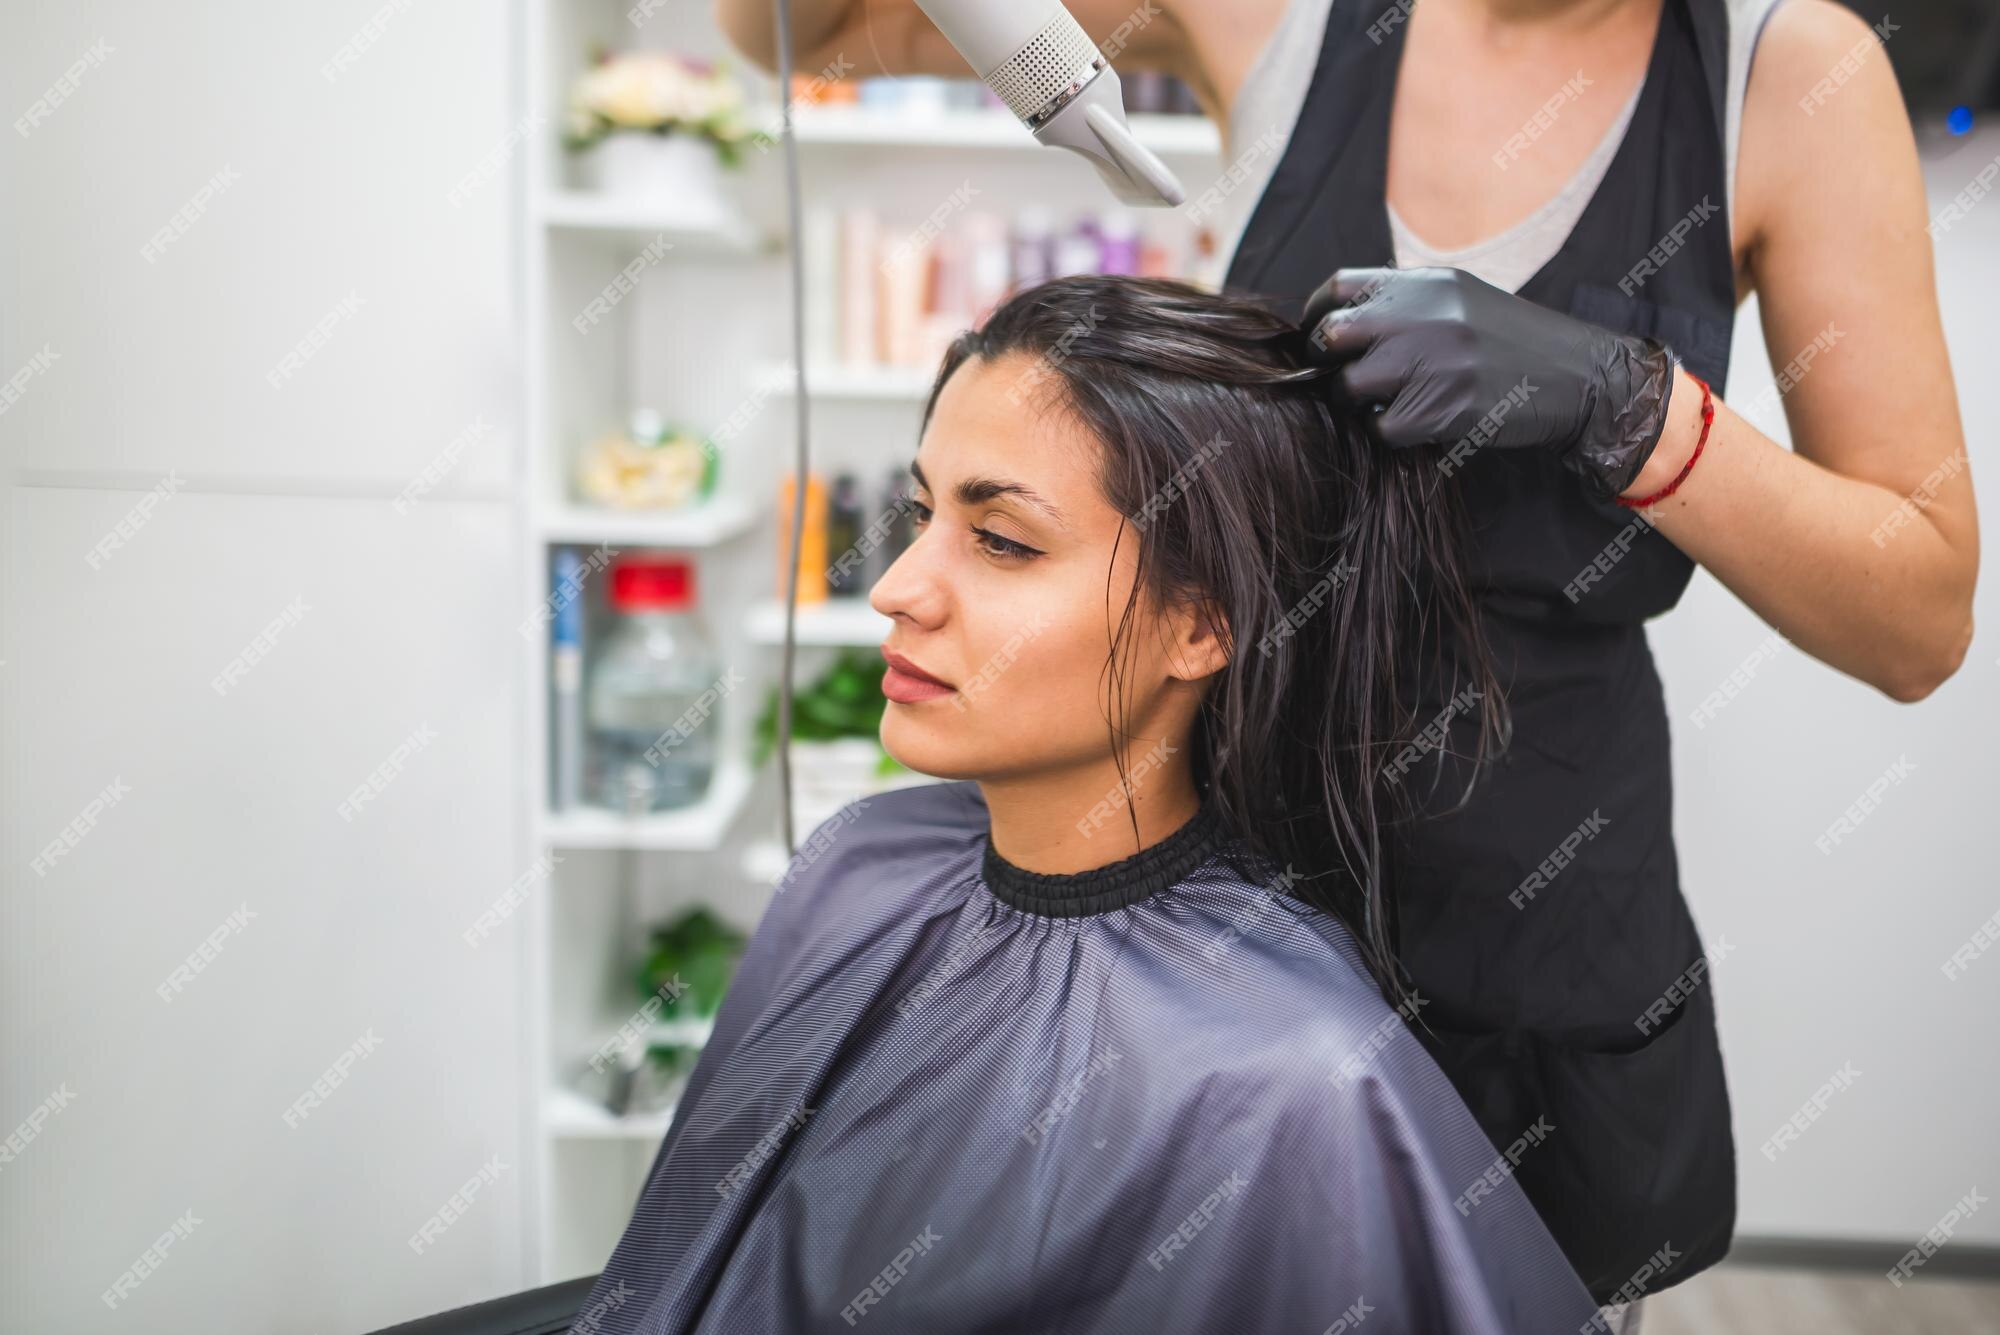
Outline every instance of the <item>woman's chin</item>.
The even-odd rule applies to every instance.
[[[960,731],[950,727],[950,722],[963,722],[966,716],[951,707],[947,698],[910,705],[889,702],[880,727],[880,739],[885,751],[904,768],[942,780],[977,778],[984,768]]]

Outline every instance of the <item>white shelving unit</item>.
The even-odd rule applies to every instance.
[[[759,233],[741,215],[730,212],[692,211],[665,203],[623,201],[578,191],[554,190],[539,197],[536,212],[542,226],[552,230],[664,239],[669,246],[684,253],[718,256],[747,254],[774,245],[774,240]]]
[[[705,6],[663,6],[635,27],[628,0],[525,0],[523,115],[542,119],[525,141],[521,219],[527,339],[523,354],[528,493],[522,539],[532,552],[523,610],[546,604],[551,553],[561,545],[609,555],[658,549],[695,562],[698,604],[722,660],[746,681],[717,710],[718,767],[707,797],[693,808],[634,819],[599,810],[549,810],[550,660],[545,632],[524,634],[534,705],[521,818],[552,867],[519,913],[531,992],[520,1058],[531,1075],[528,1272],[544,1284],[599,1269],[617,1242],[673,1110],[616,1116],[590,1097],[576,1067],[634,1013],[633,960],[647,924],[697,903],[750,930],[789,859],[779,840],[772,768],[752,769],[751,725],[775,679],[784,619],[776,594],[777,485],[789,465],[794,413],[810,411],[816,469],[857,471],[872,487],[910,459],[933,369],[809,363],[806,405],[795,402],[780,149],[753,153],[724,204],[668,196],[634,203],[575,188],[557,134],[567,89],[592,48],[660,47],[725,58],[776,107],[774,84],[726,50]],[[809,106],[795,113],[807,201],[834,207],[866,205],[887,218],[923,219],[935,207],[941,185],[973,173],[997,212],[1031,199],[1077,211],[1113,207],[1086,164],[1042,148],[1003,110],[900,117],[852,106]],[[676,514],[618,513],[575,503],[568,485],[572,452],[643,404],[702,431],[737,414],[747,423],[724,447],[716,494],[700,508]],[[859,598],[804,605],[796,614],[802,684],[844,647],[881,644],[891,624]],[[1216,130],[1202,118],[1139,116],[1133,129],[1195,188],[1220,172]],[[706,1024],[679,1029],[679,1041],[705,1041]]]
[[[756,514],[741,498],[727,497],[687,511],[654,514],[641,511],[618,512],[556,502],[536,510],[541,541],[591,547],[605,542],[614,546],[655,547],[688,550],[715,546],[748,533],[756,523]]]
[[[881,645],[891,625],[888,618],[875,611],[863,600],[830,600],[823,603],[799,606],[794,615],[794,640],[801,645],[817,647],[863,647]],[[749,610],[746,624],[750,637],[761,645],[782,645],[785,603],[774,599],[757,605]]]
[[[671,1105],[657,1111],[620,1116],[610,1113],[600,1104],[572,1090],[558,1086],[550,1089],[543,1104],[542,1115],[545,1132],[551,1139],[569,1141],[614,1141],[658,1145],[670,1124],[674,1109]]]
[[[796,108],[793,122],[802,147],[853,147],[868,150],[915,148],[946,150],[985,149],[1039,153],[1043,148],[1012,114],[1000,109],[956,112],[928,117],[899,116],[863,107],[838,105]],[[1214,156],[1220,152],[1219,132],[1211,121],[1195,116],[1135,115],[1127,118],[1136,138],[1161,156]],[[774,117],[762,122],[765,133],[776,136],[780,125]]]
[[[748,797],[752,784],[751,771],[740,759],[730,757],[719,765],[706,797],[691,807],[636,818],[593,809],[543,814],[540,827],[540,842],[548,848],[576,850],[626,850],[656,852],[712,852],[722,847]]]
[[[807,394],[815,400],[850,400],[892,403],[920,403],[928,393],[932,377],[928,371],[918,368],[843,365],[821,366],[814,364],[807,368]],[[754,385],[762,394],[790,397],[796,393],[796,374],[790,366],[778,364],[762,368],[756,375]]]

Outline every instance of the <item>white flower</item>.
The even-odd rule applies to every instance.
[[[741,140],[745,97],[741,85],[720,66],[694,64],[665,51],[630,51],[609,56],[579,76],[571,91],[567,136],[574,145],[588,142],[606,131],[694,131],[721,142]]]

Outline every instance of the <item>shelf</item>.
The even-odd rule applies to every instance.
[[[686,549],[719,545],[750,531],[756,525],[756,511],[736,497],[721,497],[699,506],[677,511],[620,510],[565,503],[537,514],[537,527],[544,542]]]
[[[809,361],[807,371],[808,397],[922,403],[929,393],[935,374],[935,367],[864,366],[845,364],[823,365]],[[753,377],[753,387],[764,395],[791,396],[795,387],[795,371],[790,365],[762,367]]]
[[[855,106],[797,107],[792,120],[801,146],[856,147],[902,146],[959,149],[1040,150],[1043,146],[1012,114],[1000,109],[954,111],[939,115],[887,112]],[[1217,155],[1221,152],[1220,136],[1213,122],[1203,115],[1129,115],[1127,121],[1135,137],[1150,150],[1163,155]],[[764,123],[766,132],[775,138],[783,128],[775,112]]]
[[[631,238],[664,236],[674,249],[707,254],[749,254],[764,248],[769,242],[740,215],[729,209],[690,211],[679,207],[670,199],[630,198],[579,191],[560,191],[541,196],[536,212],[544,225],[552,230]]]
[[[780,839],[755,840],[744,848],[740,862],[740,870],[745,879],[754,883],[775,886],[789,869],[792,860]]]
[[[820,823],[838,814],[839,809],[856,799],[865,801],[907,788],[951,782],[929,775],[906,771],[897,777],[878,779],[873,786],[853,792],[835,806],[823,799],[812,800],[810,808],[803,804],[797,814],[796,834],[803,844]],[[793,860],[780,837],[759,837],[746,842],[738,859],[738,872],[746,881],[775,888],[791,867]],[[814,743],[795,741],[794,765],[802,761],[801,748],[810,748]]]
[[[543,1121],[545,1132],[550,1138],[578,1140],[624,1140],[657,1142],[664,1137],[671,1123],[673,1106],[658,1111],[620,1116],[576,1092],[565,1088],[548,1090],[544,1098]]]
[[[800,605],[796,617],[796,643],[802,645],[840,647],[878,647],[888,635],[892,623],[889,618],[877,612],[862,597]],[[772,599],[753,606],[747,619],[748,634],[756,642],[769,645],[782,645],[784,633],[784,605],[778,600]]]
[[[691,807],[631,818],[610,811],[590,808],[542,815],[541,842],[550,847],[575,850],[615,850],[701,852],[715,851],[724,842],[751,789],[753,775],[747,763],[726,760],[718,767],[707,796]]]
[[[544,1125],[550,1137],[573,1139],[623,1139],[657,1141],[665,1134],[673,1113],[673,1106],[658,1111],[620,1116],[574,1090],[560,1086],[549,1090],[544,1099]],[[707,1043],[714,1030],[715,1016],[657,1021],[646,1031],[649,1044],[672,1044],[699,1047]]]
[[[648,1043],[699,1047],[707,1043],[715,1028],[715,1016],[658,1020],[647,1029]]]

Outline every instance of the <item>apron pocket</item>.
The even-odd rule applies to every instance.
[[[1626,1282],[1663,1246],[1683,1255],[1712,1231],[1715,1223],[1693,1208],[1716,1199],[1716,1172],[1733,1194],[1733,1152],[1716,1156],[1699,1144],[1679,1143],[1708,1122],[1707,1081],[1695,1047],[1700,1027],[1712,1023],[1705,993],[1698,993],[1658,1030],[1631,1045],[1579,1048],[1536,1038],[1540,1092],[1550,1129],[1545,1143],[1522,1169],[1546,1215],[1565,1221],[1559,1238],[1592,1293],[1607,1292]]]

